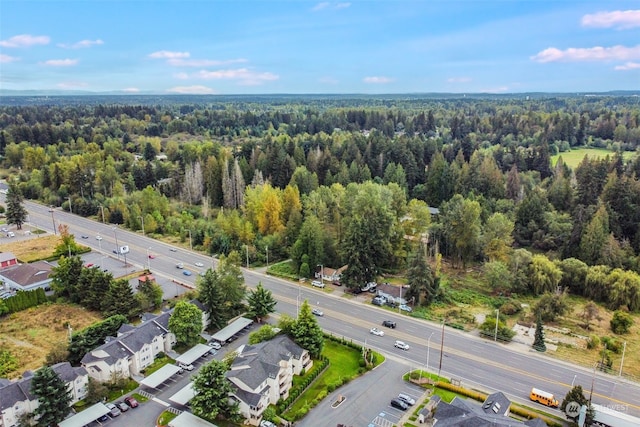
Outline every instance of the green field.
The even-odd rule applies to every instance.
[[[562,156],[564,163],[572,169],[576,168],[587,154],[590,158],[602,158],[608,155],[612,156],[614,152],[612,150],[596,148],[579,148],[566,152],[560,153],[551,157],[554,167],[559,157]],[[631,159],[638,154],[635,152],[623,152],[623,158],[627,160]]]

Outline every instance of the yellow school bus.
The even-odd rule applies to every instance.
[[[559,404],[558,400],[555,399],[553,394],[534,388],[531,389],[530,396],[530,400],[540,403],[547,406],[558,408]]]

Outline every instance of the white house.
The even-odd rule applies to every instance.
[[[159,353],[170,351],[176,342],[176,337],[168,330],[168,321],[172,312],[166,312],[160,315],[148,318],[143,318],[143,323],[136,327],[129,325],[122,325],[116,337],[108,337],[107,342],[86,354],[80,362],[91,377],[103,382],[112,380],[116,378],[128,378],[134,375],[140,375],[142,370],[151,364]]]
[[[245,345],[240,347],[231,367],[226,376],[235,388],[232,396],[239,404],[239,410],[249,424],[257,426],[261,421],[263,412],[269,404],[275,404],[281,399],[286,399],[292,386],[293,375],[299,375],[303,370],[308,371],[312,366],[313,362],[310,357],[308,351],[300,347],[287,336],[277,336],[271,340],[254,345]]]
[[[36,396],[31,393],[31,382],[34,374],[30,372],[26,372],[20,380],[15,381],[11,381],[4,379],[0,379],[0,427],[10,427],[17,426],[20,417],[26,413],[31,413],[38,407],[39,403]],[[88,372],[82,367],[74,368],[67,362],[62,362],[51,367],[67,385],[72,398],[71,405],[84,398],[88,391]]]
[[[5,282],[6,287],[16,290],[30,291],[39,288],[48,289],[52,280],[50,276],[52,272],[52,265],[44,261],[37,261],[37,262],[26,264],[20,264],[5,268],[0,271],[0,280]]]

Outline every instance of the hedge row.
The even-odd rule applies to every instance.
[[[8,313],[15,313],[40,304],[47,302],[47,298],[44,289],[39,288],[31,291],[18,291],[14,296],[7,298],[4,302]]]
[[[309,373],[300,384],[290,390],[288,398],[283,401],[279,402],[277,406],[279,414],[283,414],[294,402],[319,375],[326,369],[329,364],[329,360],[323,356],[322,358],[314,362],[316,369]]]

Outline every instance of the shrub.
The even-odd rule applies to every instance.
[[[622,350],[623,346],[623,344],[618,340],[614,338],[608,337],[604,337],[602,338],[602,342],[606,347],[606,349],[616,354],[620,354]]]
[[[600,340],[598,336],[596,335],[591,335],[589,339],[587,341],[587,348],[589,349],[593,349],[599,347],[600,343]]]
[[[624,334],[629,332],[629,330],[633,324],[633,319],[630,314],[622,311],[615,311],[613,316],[610,322],[610,326],[612,331],[617,334]]]
[[[502,313],[506,315],[512,315],[516,314],[520,312],[522,308],[520,303],[516,302],[517,301],[510,300],[503,304],[499,309],[500,313]]]

